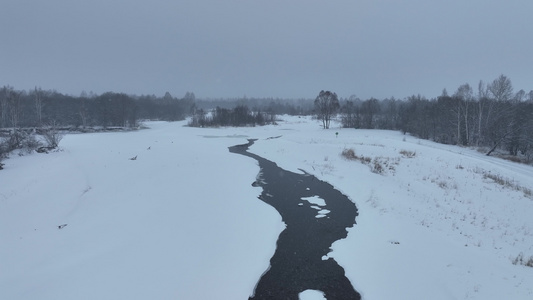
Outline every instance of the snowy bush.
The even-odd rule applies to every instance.
[[[42,141],[34,131],[17,129],[11,131],[3,137],[0,137],[0,162],[8,157],[9,153],[15,150],[19,150],[21,151],[17,154],[22,156],[26,153],[30,153],[34,151],[41,152],[46,152],[51,149],[56,148],[63,135],[56,131],[48,130],[43,135],[44,140],[47,142],[48,147],[43,147]],[[0,168],[3,166],[3,163]]]
[[[27,134],[21,143],[22,149],[28,153],[30,153],[38,149],[38,148],[42,146],[42,143],[37,138],[35,134],[31,133],[32,134]]]
[[[54,128],[51,128],[43,132],[43,137],[47,143],[48,148],[49,148],[53,149],[58,147],[59,143],[62,139],[63,138],[63,134],[58,131],[58,130]]]
[[[28,153],[36,149],[40,144],[34,133],[29,133],[25,131],[21,130],[13,130],[5,137],[0,139],[0,158],[6,158],[9,153],[14,150],[19,149],[27,150]]]
[[[22,142],[26,136],[26,135],[23,131],[19,130],[12,130],[7,137],[4,142],[4,145],[6,153],[13,151],[13,150],[22,148]]]
[[[35,150],[41,145],[39,141],[36,137],[34,133],[29,133],[22,130],[14,130],[5,137],[0,137],[0,170],[2,169],[4,164],[1,163],[1,161],[7,158],[10,152],[20,148],[21,152],[18,154],[23,156],[24,152],[29,153]]]

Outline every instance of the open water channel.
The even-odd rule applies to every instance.
[[[327,300],[342,299],[361,299],[360,295],[353,287],[351,283],[345,275],[344,269],[332,258],[328,256],[332,243],[347,236],[347,228],[354,226],[358,210],[354,203],[346,196],[329,184],[303,171],[299,174],[282,169],[275,163],[247,151],[253,145],[255,140],[250,139],[247,144],[229,147],[230,152],[246,156],[256,160],[261,168],[256,181],[251,184],[262,188],[262,192],[258,198],[273,207],[278,211],[287,227],[281,232],[277,242],[276,250],[270,261],[270,266],[260,278],[250,299],[283,299],[298,300],[300,293],[306,290],[317,290],[322,291]]]

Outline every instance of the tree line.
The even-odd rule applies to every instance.
[[[480,81],[475,91],[468,83],[462,85],[450,96],[445,89],[439,97],[431,99],[418,95],[414,95],[402,100],[392,98],[380,100],[373,98],[363,101],[355,97],[338,101],[340,120],[343,127],[350,128],[381,129],[399,130],[424,139],[429,139],[440,143],[467,146],[486,147],[488,156],[496,149],[502,149],[514,156],[520,154],[525,155],[529,162],[533,157],[533,90],[526,94],[522,89],[514,94],[511,80],[502,74],[493,81],[487,84]],[[315,106],[318,113],[320,118],[320,106]],[[320,102],[320,94],[315,103]]]
[[[138,126],[139,120],[154,120],[177,121],[193,115],[197,117],[204,112],[205,116],[202,120],[211,122],[208,112],[218,109],[225,109],[232,110],[237,107],[247,107],[248,111],[262,112],[261,116],[274,115],[284,114],[297,115],[305,115],[313,112],[312,100],[304,99],[291,100],[275,98],[249,98],[245,97],[230,99],[197,99],[193,92],[188,92],[181,98],[174,97],[168,92],[160,98],[153,95],[130,95],[123,93],[108,92],[100,95],[84,92],[79,96],[66,95],[53,90],[44,90],[38,87],[28,91],[22,90],[17,90],[10,86],[2,86],[0,90],[0,128],[25,128],[54,126],[81,130],[93,127],[114,127],[133,128]],[[219,117],[217,120],[228,123]],[[221,116],[225,111],[219,111]]]
[[[138,119],[155,119],[173,121],[182,120],[192,112],[195,98],[194,93],[188,93],[182,98],[174,98],[167,92],[163,97],[147,96],[134,96],[121,93],[108,92],[100,95],[83,93],[78,97],[66,95],[54,91],[37,88],[29,91],[17,90],[9,86],[5,86],[0,89],[0,128],[26,128],[30,127],[55,126],[80,128],[95,127],[122,127],[127,128],[138,127]]]

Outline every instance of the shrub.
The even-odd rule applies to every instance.
[[[23,150],[24,149],[27,153],[31,153],[31,152],[36,150],[43,145],[42,144],[38,139],[37,139],[35,134],[28,134],[23,140],[21,144]]]
[[[64,135],[57,130],[53,128],[52,128],[43,132],[43,137],[47,143],[48,147],[49,148],[53,149],[58,147],[59,143],[62,139]]]
[[[0,140],[0,170],[2,170],[4,165],[2,162],[5,157],[6,157],[7,153],[5,146],[5,142],[1,137]]]
[[[17,130],[13,130],[8,136],[4,143],[5,143],[5,150],[6,152],[10,152],[16,149],[18,149],[22,148],[22,142],[24,139],[26,135],[23,131]]]
[[[406,157],[409,158],[411,158],[416,156],[416,152],[415,151],[401,150],[400,153],[401,154]]]
[[[355,153],[354,149],[350,148],[351,149],[344,149],[341,154],[343,157],[349,160],[357,160],[358,158]]]

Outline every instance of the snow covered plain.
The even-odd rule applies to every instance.
[[[251,185],[259,171],[255,160],[228,152],[227,147],[246,142],[246,138],[258,138],[249,151],[275,162],[282,168],[296,172],[302,169],[332,184],[355,202],[360,214],[346,239],[334,243],[331,254],[345,270],[354,287],[367,299],[533,299],[533,268],[511,264],[521,252],[526,259],[533,255],[533,168],[484,155],[470,149],[437,144],[392,131],[360,130],[333,128],[325,131],[313,119],[283,116],[278,125],[259,127],[202,129],[185,127],[185,122],[146,122],[149,129],[126,133],[73,134],[64,136],[60,152],[10,157],[0,173],[0,299],[248,299],[261,275],[267,269],[278,235],[285,227],[276,211],[258,199],[261,189]],[[340,154],[346,149],[353,149],[359,158],[366,158],[370,163],[347,159]],[[308,292],[303,298],[317,297],[317,293]],[[505,181],[502,186],[491,177]]]

